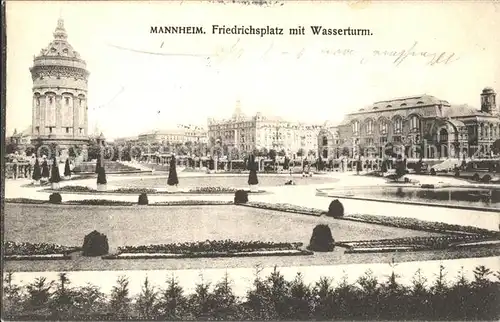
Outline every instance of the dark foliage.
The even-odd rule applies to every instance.
[[[49,197],[49,202],[53,204],[60,204],[62,202],[62,198],[60,194],[58,193],[51,193]]]
[[[37,157],[34,166],[32,177],[33,180],[37,181],[41,179],[41,170],[39,162]]]
[[[69,177],[71,176],[71,174],[69,158],[67,158],[65,164],[64,172],[64,176]]]
[[[168,185],[171,186],[178,185],[179,181],[177,176],[176,165],[176,161],[175,156],[172,156],[170,162],[169,174],[167,182]]]
[[[149,201],[148,203],[148,197],[146,193],[141,193],[139,196],[138,201],[138,205],[148,205]]]
[[[49,178],[49,169],[48,165],[47,160],[44,160],[42,164],[42,170],[41,177],[44,178]]]
[[[248,202],[248,192],[244,190],[238,190],[235,192],[234,201],[235,204],[246,203]]]
[[[337,199],[335,199],[330,203],[328,211],[327,216],[339,218],[337,217],[343,217],[344,215],[344,208],[341,202]]]
[[[107,236],[98,232],[95,230],[84,237],[84,241],[82,249],[82,256],[100,256],[107,255],[109,251],[109,246]]]
[[[118,278],[109,295],[105,295],[97,286],[89,284],[77,287],[73,286],[67,273],[60,273],[57,282],[39,278],[24,286],[14,283],[13,273],[4,274],[3,319],[8,320],[85,320],[89,321],[110,320],[314,320],[395,320],[498,320],[500,313],[498,302],[500,295],[499,274],[483,266],[475,267],[473,280],[468,280],[461,271],[458,276],[449,278],[444,267],[440,267],[433,280],[427,280],[420,270],[416,271],[410,284],[404,285],[399,282],[394,270],[388,272],[387,278],[379,279],[369,270],[352,284],[348,282],[347,276],[342,277],[337,287],[329,278],[321,277],[313,285],[306,285],[300,272],[293,280],[287,280],[276,268],[269,276],[262,276],[258,267],[253,284],[243,299],[236,298],[232,283],[227,274],[219,281],[213,285],[203,280],[196,283],[194,291],[188,295],[173,274],[163,285],[156,286],[145,280],[138,295],[134,296],[130,294],[128,277],[122,276]]]
[[[107,184],[106,174],[105,172],[105,168],[103,167],[99,167],[98,172],[97,180],[97,184]]]
[[[313,229],[313,231],[308,248],[309,250],[313,251],[326,252],[333,251],[334,247],[334,240],[332,236],[331,230],[328,225],[320,224]]]
[[[251,185],[256,185],[258,184],[257,171],[257,166],[254,155],[251,155],[248,162],[248,166],[250,171],[248,180],[248,184]]]
[[[52,165],[51,172],[50,182],[53,183],[59,183],[61,180],[58,164],[56,160],[54,157]]]

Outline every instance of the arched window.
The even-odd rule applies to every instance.
[[[418,117],[419,116],[414,115],[410,117],[410,129],[413,131],[419,131],[420,129],[420,121]]]
[[[448,141],[448,131],[444,128],[440,130],[440,141],[446,141],[444,142]]]
[[[327,136],[323,136],[322,141],[323,146],[327,146],[328,144],[328,140]]]
[[[355,121],[352,123],[352,127],[353,133],[354,135],[358,135],[359,133],[359,121]]]
[[[402,132],[402,119],[400,117],[396,117],[394,120],[393,129],[395,134],[398,134]]]
[[[374,120],[370,119],[366,122],[366,133],[368,134],[372,134],[373,132],[373,121]]]
[[[387,121],[383,120],[380,123],[379,129],[381,134],[384,135],[386,135],[388,132],[388,126]]]

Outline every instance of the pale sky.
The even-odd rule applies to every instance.
[[[109,138],[133,135],[156,128],[174,128],[178,123],[205,125],[207,117],[225,118],[230,116],[238,98],[245,113],[252,114],[259,111],[305,122],[341,121],[344,114],[368,106],[375,101],[427,93],[456,104],[467,104],[479,108],[481,89],[489,85],[500,93],[500,5],[489,2],[395,2],[359,4],[346,3],[295,2],[269,7],[191,2],[113,2],[65,3],[60,1],[49,3],[10,1],[6,4],[7,34],[7,135],[15,129],[21,130],[31,125],[31,76],[29,72],[34,56],[49,44],[59,16],[64,18],[69,43],[85,58],[89,72],[89,133],[97,126]],[[284,36],[228,35],[212,35],[213,24],[230,26],[241,25],[259,27],[270,26],[284,28]],[[414,51],[449,55],[454,52],[453,63],[429,65],[430,58],[409,56],[399,65],[394,64],[395,57],[373,57],[373,50],[406,52],[416,43]],[[321,25],[327,28],[370,28],[374,36],[313,36],[310,25]],[[167,26],[183,25],[204,26],[205,35],[150,34],[150,25]],[[287,29],[305,25],[306,36],[290,36]],[[192,55],[153,55],[121,50],[115,46],[151,52]],[[348,56],[326,54],[341,49],[352,49],[354,54]]]

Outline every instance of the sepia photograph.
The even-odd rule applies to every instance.
[[[500,320],[500,37],[500,1],[294,1],[268,0],[152,1],[17,1],[3,1],[2,181],[2,321],[244,320],[495,321]]]

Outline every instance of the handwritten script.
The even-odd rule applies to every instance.
[[[315,59],[319,56],[337,58],[349,58],[354,59],[360,64],[374,63],[378,59],[384,59],[396,67],[400,66],[404,63],[419,63],[428,66],[449,65],[461,59],[456,53],[443,51],[425,50],[421,49],[417,41],[405,48],[391,49],[382,49],[360,50],[349,48],[333,48],[311,49],[306,47],[291,51],[281,49],[273,43],[260,52],[245,50],[239,38],[234,43],[228,46],[220,46],[215,48],[212,52],[202,53],[180,53],[168,52],[163,50],[164,43],[160,43],[158,50],[141,50],[128,47],[113,45],[109,45],[115,48],[141,54],[172,56],[204,57],[207,61],[207,66],[211,67],[228,62],[250,57],[264,60],[273,57],[281,58],[286,57],[293,59],[300,60],[308,57]]]

